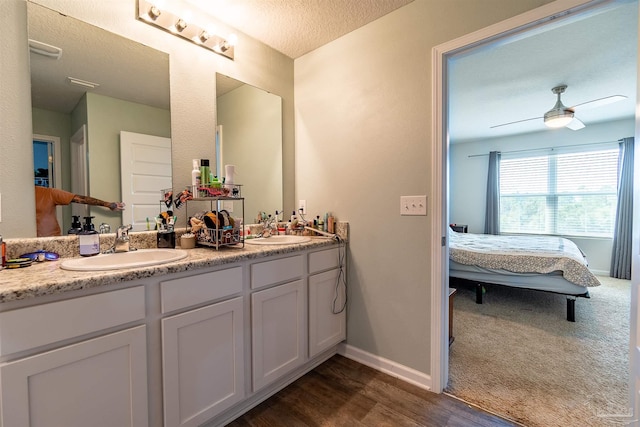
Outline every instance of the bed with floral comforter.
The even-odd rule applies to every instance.
[[[450,230],[449,238],[450,277],[464,279],[476,282],[476,302],[482,303],[482,285],[493,284],[559,293],[567,296],[567,319],[575,322],[575,298],[579,296],[589,298],[588,287],[601,285],[596,276],[589,270],[585,256],[573,242],[564,238],[553,236],[530,236],[494,235],[460,233]]]

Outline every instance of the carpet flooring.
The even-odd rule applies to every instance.
[[[453,331],[455,339],[450,348],[449,382],[445,392],[530,427],[605,426],[621,425],[628,419],[629,333],[630,282],[599,276],[603,286],[589,288],[591,299],[578,298],[576,302],[576,323],[566,321],[566,296],[507,287],[487,286],[482,306],[475,303],[475,288],[467,283],[451,282],[458,290],[454,300],[454,314]]]

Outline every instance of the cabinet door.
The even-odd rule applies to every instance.
[[[20,426],[41,427],[48,426],[83,427],[148,426],[146,354],[146,335],[144,325],[134,328],[0,365],[2,426]]]
[[[165,427],[198,425],[244,398],[243,308],[242,297],[233,299],[163,319],[162,324],[163,368]]]
[[[345,300],[344,287],[338,286],[339,270],[335,269],[309,277],[309,356],[312,357],[342,341],[346,338],[346,308],[338,313],[334,313],[342,308]]]
[[[277,379],[303,363],[305,357],[304,352],[304,335],[305,301],[303,281],[299,280],[251,294],[252,314],[252,344],[253,386],[254,391]]]

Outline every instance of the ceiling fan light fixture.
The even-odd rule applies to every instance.
[[[553,108],[544,114],[544,122],[547,127],[552,128],[560,128],[565,126],[573,120],[574,116],[574,111],[563,104],[561,100],[561,95],[566,90],[567,86],[565,84],[552,88],[552,92],[557,95],[557,101]]]
[[[552,128],[559,128],[563,127],[567,125],[572,121],[574,117],[574,113],[572,110],[564,108],[565,109],[555,109],[555,108],[545,113],[544,118],[544,122],[547,127]]]

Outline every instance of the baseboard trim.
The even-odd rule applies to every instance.
[[[347,344],[341,343],[338,347],[338,354],[348,358],[379,371],[387,374],[427,390],[432,390],[431,376],[393,361],[370,353]]]

